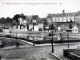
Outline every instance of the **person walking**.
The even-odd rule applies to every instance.
[[[19,48],[19,44],[20,43],[16,42],[16,48]]]

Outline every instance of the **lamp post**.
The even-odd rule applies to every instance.
[[[34,30],[34,26],[36,22],[36,20],[31,21],[33,22],[33,32]],[[33,46],[35,46],[34,41],[34,35],[33,38]]]
[[[68,41],[68,49],[69,47],[69,32],[73,31],[70,29],[68,29],[67,31],[66,29]]]
[[[52,46],[52,53],[54,53],[54,50],[53,41],[54,43],[53,38],[53,31],[55,30],[55,26],[54,28],[52,17],[51,19],[51,23],[52,23],[50,27],[50,30],[52,30],[52,34],[49,34],[49,36],[52,36],[51,44]]]
[[[51,27],[52,31],[52,53],[54,53],[54,49],[53,42],[53,32],[55,28],[53,25],[53,22]]]

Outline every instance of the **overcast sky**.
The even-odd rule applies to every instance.
[[[39,15],[41,17],[45,17],[48,15],[46,14],[53,13],[62,13],[62,10],[65,10],[66,14],[68,12],[76,12],[80,10],[80,0],[0,0],[0,17],[9,17],[7,16],[12,17],[16,14],[21,14],[22,13],[26,15]],[[38,3],[40,4],[35,4]]]

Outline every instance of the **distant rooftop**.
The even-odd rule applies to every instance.
[[[51,13],[47,15],[49,16],[46,17],[57,17],[68,16],[80,16],[80,11],[76,12],[71,12],[65,13],[65,11],[62,11],[62,13],[52,14]]]

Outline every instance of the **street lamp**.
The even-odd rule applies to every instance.
[[[33,22],[33,32],[34,30],[34,25],[36,24],[36,20],[31,21]],[[33,38],[33,46],[35,46],[34,41],[34,35]]]
[[[68,29],[67,31],[66,29],[68,41],[68,49],[69,47],[69,32],[73,31],[70,29]]]
[[[55,28],[53,24],[53,22],[51,27],[52,31],[52,53],[54,53],[54,49],[53,42],[53,32]]]
[[[52,53],[54,53],[54,50],[53,41],[54,43],[53,38],[53,31],[55,30],[55,26],[54,28],[52,17],[51,19],[52,20],[51,23],[52,23],[50,27],[50,30],[52,30],[52,34],[49,34],[49,36],[52,36],[51,44],[52,46]]]

